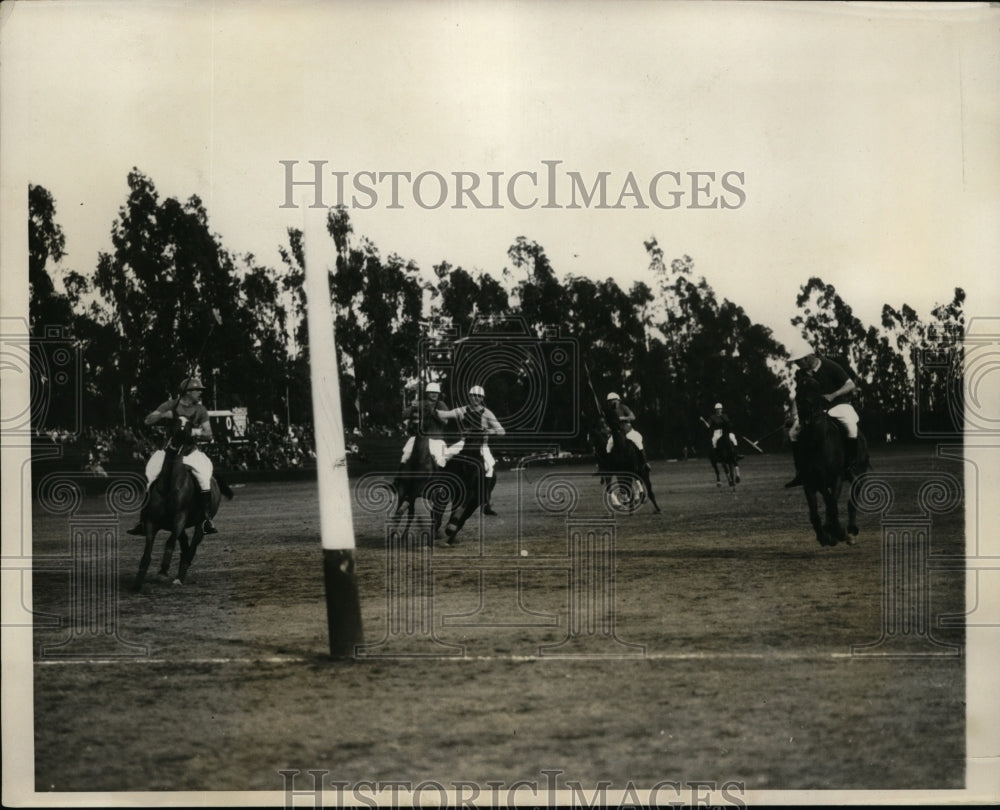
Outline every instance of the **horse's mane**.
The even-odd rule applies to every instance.
[[[826,410],[821,407],[822,397],[818,381],[809,374],[801,374],[796,376],[796,404],[800,417],[804,421],[815,417],[817,413]]]

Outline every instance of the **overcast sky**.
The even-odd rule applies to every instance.
[[[388,180],[378,186],[378,204],[351,212],[356,233],[427,268],[441,260],[498,274],[507,263],[506,248],[521,234],[543,245],[560,275],[614,276],[622,286],[649,276],[643,241],[655,235],[669,258],[688,253],[718,293],[742,305],[754,319],[785,335],[799,286],[814,274],[833,284],[866,323],[876,323],[882,303],[910,303],[923,315],[963,285],[973,314],[1000,314],[995,275],[1000,236],[998,135],[1000,131],[999,14],[983,5],[959,7],[821,4],[547,3],[97,3],[78,1],[4,4],[2,137],[5,225],[21,220],[27,182],[51,190],[67,240],[66,266],[88,273],[104,249],[133,165],[151,177],[162,196],[200,195],[225,246],[280,269],[277,248],[288,225],[302,225],[301,212],[280,208],[285,198],[283,159],[300,161],[297,178],[311,176],[310,160],[326,161],[326,203],[335,198],[334,171],[357,172],[438,172],[450,182],[449,199],[439,207],[421,208],[406,189],[391,210]],[[517,171],[546,172],[543,160],[560,161],[560,208],[548,208],[516,209],[507,197],[506,182]],[[564,207],[573,170],[589,184],[607,171],[608,205],[614,205],[631,171],[642,199],[623,197],[624,210]],[[489,201],[487,172],[502,172],[500,208],[454,210],[454,171],[481,177],[480,200]],[[678,172],[686,190],[677,209],[660,209],[650,199],[648,184],[659,172]],[[715,182],[694,198],[689,172],[715,172]],[[531,202],[531,184],[521,176],[514,198]],[[660,201],[669,202],[673,177],[660,175]],[[742,193],[725,192],[718,182],[726,172]],[[438,197],[436,181],[422,185],[425,203]],[[5,252],[4,285],[18,273]],[[718,208],[687,208],[718,198]]]

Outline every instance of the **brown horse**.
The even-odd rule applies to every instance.
[[[145,529],[145,546],[133,588],[137,592],[141,590],[150,564],[154,539],[159,530],[171,532],[165,544],[163,560],[159,572],[160,577],[167,578],[174,547],[179,539],[181,547],[181,557],[174,585],[182,585],[204,533],[203,524],[206,516],[202,507],[199,489],[192,473],[183,465],[183,455],[192,445],[190,422],[182,417],[175,421],[175,427],[165,449],[165,459],[158,477],[150,488],[140,519]],[[216,514],[224,491],[227,498],[232,498],[232,491],[213,477],[211,484],[212,497],[209,518]],[[189,543],[186,531],[193,527],[193,537]]]
[[[736,449],[733,445],[728,436],[724,434],[720,436],[714,447],[710,447],[709,459],[716,476],[717,487],[721,490],[722,482],[720,472],[725,475],[726,480],[731,490],[735,492],[736,484],[740,482],[738,470],[738,458]]]
[[[654,512],[658,514],[662,511],[657,502],[652,487],[648,470],[641,467],[638,451],[634,444],[627,439],[616,418],[608,421],[612,439],[612,448],[609,453],[606,448],[606,437],[601,431],[597,431],[592,435],[601,483],[606,489],[611,503],[618,509],[628,512],[634,512],[648,499],[654,508]]]
[[[406,520],[402,530],[405,534],[414,518],[416,501],[421,497],[427,501],[433,518],[432,535],[435,539],[439,535],[443,514],[443,510],[448,501],[447,492],[441,487],[441,471],[431,455],[427,436],[417,435],[409,458],[396,475],[393,485],[397,498],[397,504],[393,516],[398,527],[405,509]]]
[[[809,510],[810,520],[819,543],[825,546],[832,546],[844,540],[853,545],[859,533],[856,518],[857,509],[853,494],[849,492],[847,503],[848,524],[846,533],[839,520],[839,502],[844,482],[850,483],[870,466],[866,440],[859,428],[857,454],[853,472],[845,469],[845,449],[846,433],[842,425],[827,414],[828,405],[815,384],[807,378],[799,383],[796,398],[796,402],[802,427],[797,443],[801,478]],[[819,516],[817,493],[822,496],[825,506],[825,522]]]

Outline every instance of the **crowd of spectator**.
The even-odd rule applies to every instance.
[[[311,425],[277,426],[258,422],[248,427],[244,437],[237,439],[221,437],[204,448],[220,471],[232,470],[249,471],[279,471],[305,469],[315,465],[316,458],[314,437]],[[82,469],[100,476],[107,475],[109,469],[141,467],[163,443],[163,434],[158,428],[144,428],[140,430],[124,427],[101,429],[89,427],[77,434],[63,429],[54,428],[36,432],[36,441],[60,445],[63,449],[62,457],[79,463]],[[359,453],[355,437],[345,436],[349,452]]]

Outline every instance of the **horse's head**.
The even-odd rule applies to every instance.
[[[815,378],[808,374],[801,374],[796,377],[796,405],[801,422],[814,422],[820,420],[825,416],[828,404],[827,400],[823,396],[819,384]]]

